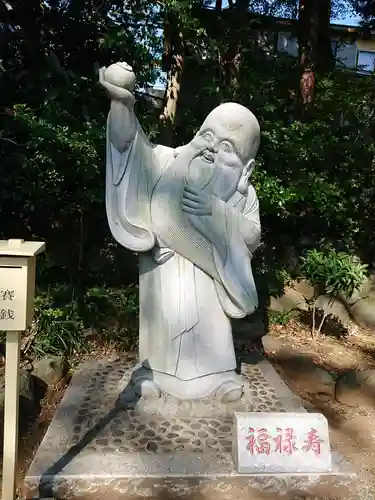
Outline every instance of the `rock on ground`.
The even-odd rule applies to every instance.
[[[355,304],[351,306],[349,310],[351,315],[356,323],[366,328],[375,328],[375,297],[371,298],[363,298],[358,300]]]
[[[66,372],[66,366],[65,362],[63,358],[58,356],[47,356],[42,358],[34,363],[33,375],[42,381],[48,386],[55,385],[62,380]]]
[[[34,403],[34,384],[30,372],[21,370],[20,372],[19,395],[20,393],[21,406],[24,402],[24,405],[32,407]],[[4,380],[0,390],[0,411],[3,411],[5,396],[5,382]]]
[[[335,317],[344,325],[350,324],[351,319],[357,324],[366,328],[375,328],[375,275],[365,282],[361,289],[355,292],[352,297],[346,298],[342,294],[332,300],[328,295],[321,295],[316,300],[316,306],[327,314]],[[308,310],[306,299],[311,300],[314,294],[313,288],[305,281],[294,282],[291,286],[286,287],[282,296],[277,298],[271,296],[269,310],[276,312],[282,312],[289,313],[293,316],[298,316],[300,312]]]
[[[338,299],[334,299],[327,295],[320,295],[317,299],[315,304],[317,308],[323,310],[326,315],[332,316],[336,318],[344,325],[350,323],[350,316],[345,306]]]
[[[269,306],[269,310],[276,312],[284,312],[289,313],[292,315],[298,315],[301,310],[307,311],[307,306],[306,301],[304,295],[300,292],[290,287],[286,287],[282,296],[277,298],[271,297],[270,305]]]
[[[293,289],[298,292],[303,296],[305,300],[309,300],[308,301],[313,299],[315,294],[314,288],[305,280],[301,280],[299,281],[295,281],[292,286]]]
[[[366,370],[357,372],[353,371],[344,373],[336,380],[335,397],[338,402],[347,406],[352,407],[362,406],[367,407],[373,407],[375,402],[375,370]]]
[[[27,423],[28,419],[34,417],[39,411],[39,406],[40,400],[36,397],[34,380],[29,371],[21,370],[20,372],[19,395],[20,396],[19,403],[20,429],[23,429]],[[3,417],[5,398],[5,383],[3,379],[0,389],[0,442],[2,442],[3,434]]]

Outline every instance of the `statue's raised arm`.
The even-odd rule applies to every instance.
[[[171,149],[152,145],[143,131],[134,113],[134,107],[135,99],[133,93],[135,82],[135,76],[131,67],[123,61],[99,70],[99,82],[106,90],[111,102],[107,123],[106,206],[109,225],[114,238],[124,247],[136,252],[149,251],[155,245],[155,235],[151,229],[150,218],[150,187],[154,182],[154,178],[158,178],[162,158]]]
[[[136,134],[136,119],[134,113],[134,104],[135,100],[132,92],[134,88],[135,80],[135,76],[130,66],[125,63],[116,63],[107,68],[101,68],[99,71],[99,82],[107,91],[107,93],[111,100],[111,107],[108,120],[108,130],[109,138],[114,147],[121,153],[125,152],[129,147],[134,139]]]

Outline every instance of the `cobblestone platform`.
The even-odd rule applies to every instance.
[[[235,411],[268,411],[273,412],[304,411],[299,400],[286,387],[268,362],[259,360],[241,365],[246,388],[243,398],[236,403],[220,404],[216,399],[200,401],[183,401],[164,395],[161,399],[150,401],[137,398],[130,380],[131,373],[135,365],[134,361],[119,360],[115,361],[102,360],[82,364],[75,374],[26,476],[24,492],[25,498],[93,499],[106,498],[116,499],[151,498],[169,499],[183,497],[201,500],[220,493],[222,498],[240,498],[241,491],[246,493],[246,498],[267,498],[250,496],[249,488],[266,492],[296,489],[308,490],[322,483],[322,475],[300,476],[239,476],[235,471],[231,456],[232,430],[232,416]],[[340,471],[333,474],[340,477],[340,484],[351,475],[340,466]],[[171,498],[164,495],[171,490],[175,491]],[[230,496],[224,496],[231,490]]]

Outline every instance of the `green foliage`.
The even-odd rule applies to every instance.
[[[299,253],[307,246],[317,246],[323,241],[357,253],[367,262],[371,263],[375,248],[375,236],[371,228],[375,224],[374,213],[371,209],[375,201],[373,189],[369,189],[375,182],[373,132],[374,128],[373,97],[374,82],[372,78],[363,78],[340,72],[318,79],[317,95],[308,120],[302,119],[295,87],[298,80],[298,68],[293,60],[280,56],[266,57],[250,47],[248,52],[243,51],[243,59],[237,88],[225,89],[219,96],[211,90],[221,82],[213,82],[206,91],[204,79],[209,80],[216,71],[207,67],[206,73],[195,63],[191,71],[195,76],[196,86],[190,80],[183,112],[180,116],[184,123],[192,122],[194,129],[198,127],[207,111],[222,100],[237,100],[252,109],[261,122],[262,140],[253,180],[260,199],[264,241],[276,250],[278,260],[287,261],[292,247]],[[187,136],[181,134],[184,141],[188,140]]]
[[[317,313],[316,306],[316,299],[319,294],[327,294],[333,299],[338,296],[351,297],[353,293],[361,287],[366,277],[367,265],[361,263],[358,258],[350,254],[343,252],[338,252],[331,248],[320,250],[314,249],[307,251],[305,256],[300,259],[302,260],[300,272],[302,278],[308,281],[315,291],[315,296],[310,306],[312,314],[312,335],[314,339],[318,333],[320,333],[328,313],[324,313],[319,326],[315,330]]]
[[[32,349],[35,357],[47,354],[70,356],[76,353],[90,348],[89,340],[100,339],[105,342],[117,341],[117,347],[121,349],[134,348],[136,343],[138,304],[137,290],[133,286],[122,290],[110,288],[104,288],[94,287],[80,293],[67,285],[50,288],[47,292],[38,294],[35,303],[35,319],[32,327],[35,337]]]
[[[292,317],[292,312],[294,311],[282,311],[278,312],[274,311],[268,311],[268,317],[269,325],[277,325],[286,326],[290,321]]]
[[[306,252],[306,256],[302,257],[301,272],[301,277],[308,281],[312,286],[321,293],[327,294],[333,297],[337,296],[341,294],[349,298],[354,292],[360,288],[366,278],[367,265],[361,263],[355,256],[342,252],[331,249],[321,251],[313,249]]]

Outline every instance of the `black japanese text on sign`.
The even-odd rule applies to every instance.
[[[15,290],[13,289],[3,288],[5,289],[0,289],[0,303],[3,302],[13,301],[15,298]],[[9,307],[1,307],[0,305],[0,320],[14,320],[15,318],[15,310]]]
[[[13,301],[15,298],[15,290],[11,289],[0,289],[0,301]]]

